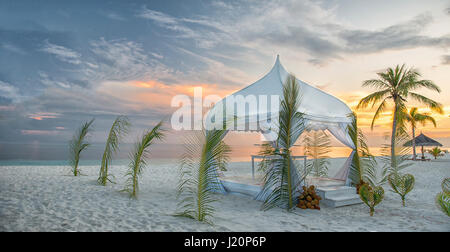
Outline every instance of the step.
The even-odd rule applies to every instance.
[[[335,208],[345,206],[358,204],[363,203],[360,198],[359,195],[355,194],[354,195],[350,195],[336,196],[331,197],[321,200],[320,203],[321,205],[322,203],[326,206]]]
[[[261,186],[245,184],[237,182],[224,180],[220,180],[225,189],[228,193],[237,194],[237,195],[241,194],[253,197],[256,197],[261,190]]]
[[[317,194],[323,199],[328,199],[326,198],[337,196],[352,195],[356,195],[356,188],[347,186],[330,186],[326,187],[317,187],[316,190]]]

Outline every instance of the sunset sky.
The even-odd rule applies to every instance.
[[[270,70],[278,54],[284,67],[298,78],[341,99],[353,109],[361,98],[374,90],[360,87],[364,80],[374,78],[379,71],[403,63],[418,70],[424,79],[432,80],[443,89],[440,94],[425,90],[418,92],[443,104],[445,113],[441,115],[433,114],[438,124],[436,129],[430,124],[417,129],[443,143],[445,148],[450,148],[450,1],[352,1],[348,0],[336,1],[198,1],[18,1],[0,0],[0,159],[65,159],[67,151],[67,143],[75,130],[82,122],[95,117],[94,133],[90,139],[97,151],[101,150],[111,123],[117,115],[128,115],[133,125],[132,132],[125,140],[127,144],[133,143],[142,132],[164,118],[169,118],[174,109],[169,105],[172,97],[179,94],[192,95],[193,87],[202,86],[205,94],[215,94],[223,97],[258,80]],[[371,132],[370,125],[374,110],[357,111],[361,125],[369,140],[370,146],[379,147],[386,142],[383,137],[390,132],[390,113],[386,112]],[[239,149],[250,148],[261,139],[254,133],[240,134],[236,133],[227,137],[227,142]],[[159,153],[175,152],[182,139],[180,132],[171,132],[159,147]],[[410,100],[408,106],[419,106],[421,113],[430,111]]]

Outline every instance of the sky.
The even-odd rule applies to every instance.
[[[415,68],[422,74],[422,78],[431,80],[442,88],[441,94],[425,90],[420,93],[443,104],[445,113],[441,115],[433,114],[438,124],[437,129],[431,125],[419,126],[419,130],[450,147],[450,1],[353,1],[345,0],[314,1],[292,0],[268,1],[259,0],[203,1],[198,0],[184,1],[22,1],[0,0],[0,159],[64,159],[67,155],[67,144],[75,130],[82,122],[95,118],[94,131],[89,140],[93,143],[92,150],[85,158],[96,158],[101,151],[111,124],[117,115],[127,115],[132,123],[132,131],[124,140],[125,151],[146,130],[161,120],[169,118],[174,109],[170,104],[172,97],[179,94],[191,95],[194,87],[202,86],[205,94],[215,94],[223,97],[258,80],[270,70],[278,54],[285,68],[300,79],[341,99],[353,109],[360,99],[375,90],[361,87],[363,80],[376,78],[376,73],[401,63]],[[386,142],[384,136],[389,133],[391,115],[386,111],[372,131],[369,127],[374,109],[357,110],[361,125],[368,138],[370,146],[377,147]],[[164,142],[155,147],[155,154],[169,158],[179,152],[183,133],[170,131]],[[238,150],[249,149],[261,139],[257,133],[232,133],[225,140]],[[427,108],[410,100],[408,106],[418,106],[420,112],[430,112]],[[334,141],[336,146],[343,146]]]

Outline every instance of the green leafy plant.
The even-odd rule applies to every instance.
[[[105,186],[108,181],[112,182],[110,176],[111,176],[108,172],[109,165],[110,165],[114,154],[118,151],[119,147],[119,142],[123,136],[123,135],[128,133],[128,131],[130,124],[127,117],[123,116],[118,116],[113,123],[111,128],[107,139],[105,149],[102,158],[101,166],[98,179],[98,183]]]
[[[266,171],[269,163],[268,160],[273,153],[274,153],[275,149],[272,145],[271,142],[264,142],[261,146],[259,151],[258,154],[259,155],[263,157],[261,161],[258,165],[258,171],[263,173],[267,172]]]
[[[406,147],[405,144],[408,140],[408,136],[406,131],[401,131],[404,133],[396,135],[395,144],[395,149],[394,156],[390,156],[392,153],[390,145],[385,145],[382,149],[382,159],[388,171],[388,181],[392,191],[400,196],[402,201],[402,205],[406,207],[406,196],[409,192],[413,190],[415,183],[415,177],[411,174],[404,174],[400,171],[408,167],[412,164],[408,159],[410,151],[410,147]]]
[[[437,159],[437,157],[444,156],[444,154],[440,148],[439,147],[435,147],[432,149],[427,151],[435,158],[433,159]]]
[[[445,178],[442,182],[441,186],[442,188],[442,192],[438,193],[436,197],[436,204],[438,208],[442,211],[448,216],[450,217],[450,178]]]
[[[407,69],[404,65],[400,66],[398,65],[394,68],[388,68],[386,71],[377,73],[379,78],[367,80],[361,85],[364,87],[373,87],[379,90],[361,99],[357,107],[358,108],[365,108],[370,105],[374,106],[379,103],[379,104],[372,121],[371,128],[373,129],[374,123],[387,108],[389,101],[392,101],[394,109],[393,114],[391,140],[391,156],[395,156],[395,138],[399,132],[404,134],[405,128],[406,114],[405,116],[407,98],[410,98],[427,106],[438,113],[443,113],[443,109],[441,104],[418,93],[412,91],[422,88],[426,88],[435,91],[439,93],[442,90],[430,80],[420,80],[420,75],[418,71],[413,69]],[[395,161],[393,158],[391,161]]]
[[[268,164],[263,180],[264,182],[263,188],[258,197],[261,196],[265,199],[262,205],[262,210],[267,210],[276,206],[291,210],[295,205],[295,194],[299,192],[299,186],[309,172],[307,168],[303,169],[299,169],[299,164],[292,159],[291,154],[291,149],[295,142],[304,130],[304,119],[303,114],[298,111],[301,100],[299,96],[299,86],[294,76],[289,75],[286,80],[283,86],[283,95],[280,102],[280,108],[278,122],[278,136],[272,152],[268,151],[267,155],[271,157],[265,160]]]
[[[328,170],[329,162],[327,154],[330,152],[331,144],[329,136],[325,132],[321,130],[309,130],[303,140],[305,148],[305,154],[313,159],[308,161],[308,163],[311,167],[311,175],[315,177],[328,177]]]
[[[215,129],[214,130],[197,132],[186,138],[185,151],[181,159],[180,166],[180,181],[178,187],[178,196],[179,201],[176,216],[188,217],[203,222],[212,223],[212,219],[214,214],[215,209],[212,205],[217,199],[214,193],[219,190],[219,184],[217,172],[220,167],[225,168],[229,159],[230,148],[222,141],[226,133],[225,129],[221,130]]]
[[[162,128],[162,120],[151,130],[144,133],[140,141],[135,144],[134,150],[130,153],[130,157],[131,161],[127,172],[126,174],[127,178],[125,187],[122,191],[128,192],[132,198],[137,198],[137,195],[139,187],[139,179],[142,175],[143,171],[147,164],[147,159],[150,152],[149,147],[157,140],[163,140],[164,134]]]
[[[81,127],[77,130],[69,144],[69,162],[72,168],[72,172],[74,176],[77,176],[81,174],[78,166],[79,166],[80,155],[82,151],[86,149],[90,144],[86,141],[86,137],[87,137],[91,130],[91,126],[94,121],[94,119],[92,119],[92,120],[81,125]]]
[[[227,171],[227,169],[226,165],[230,160],[230,155],[232,150],[230,146],[223,141],[220,142],[220,143],[222,150],[223,148],[224,155],[221,155],[217,158],[219,158],[218,163],[218,170],[223,171]]]
[[[375,210],[375,206],[379,204],[383,200],[384,196],[384,189],[380,186],[372,187],[368,184],[363,184],[365,185],[362,185],[359,191],[359,194],[361,199],[370,209],[370,216],[373,216],[373,214]]]
[[[400,195],[402,200],[402,205],[405,206],[405,200],[406,194],[410,192],[414,187],[415,181],[415,179],[413,175],[409,174],[391,173],[390,175],[389,173],[388,180],[389,184],[394,192]]]
[[[436,126],[436,122],[434,118],[425,113],[423,114],[419,113],[417,107],[414,107],[410,109],[409,113],[405,113],[405,119],[410,123],[412,131],[412,140],[413,156],[413,160],[416,160],[416,153],[415,134],[415,130],[417,126],[418,123],[421,123],[424,127],[427,121],[432,122],[435,128]]]
[[[357,120],[357,116],[354,112],[348,115],[352,121],[348,126],[347,130],[350,137],[353,143],[356,148],[353,155],[351,166],[350,165],[349,177],[351,181],[351,184],[357,188],[357,193],[359,193],[359,188],[363,185],[368,183],[364,181],[365,170],[374,170],[377,163],[374,157],[370,154],[366,139],[362,131],[358,127]]]

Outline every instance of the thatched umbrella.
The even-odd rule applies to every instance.
[[[442,146],[442,144],[426,136],[422,133],[420,135],[414,138],[416,147],[417,146],[421,146],[422,158],[423,159],[425,159],[424,154],[424,146]],[[403,145],[405,146],[412,146],[413,140],[410,140]]]

